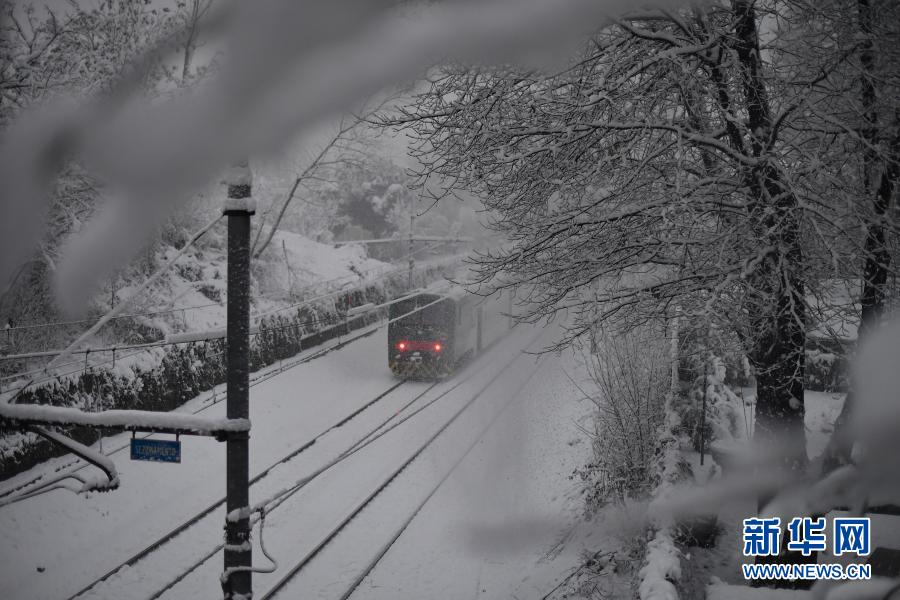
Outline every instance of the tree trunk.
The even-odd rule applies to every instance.
[[[863,112],[863,136],[868,143],[863,155],[864,195],[871,199],[871,213],[865,236],[860,319],[857,338],[859,343],[877,325],[883,312],[886,294],[885,289],[891,257],[886,241],[884,224],[900,173],[900,167],[897,160],[881,161],[875,149],[878,145],[878,117],[875,104],[876,94],[874,83],[874,50],[872,40],[874,16],[869,0],[858,0],[858,14],[860,31],[863,36],[860,52],[861,75],[861,100]],[[823,474],[850,463],[853,441],[846,430],[853,405],[853,380],[846,396],[841,412],[835,421],[833,434],[825,451],[823,461]],[[891,159],[899,158],[898,145],[900,140],[895,139],[887,150]],[[874,182],[878,163],[882,163],[880,181],[873,194]]]
[[[800,471],[806,464],[803,387],[805,362],[805,310],[804,287],[800,274],[803,260],[800,236],[800,212],[795,195],[784,183],[776,166],[765,159],[766,145],[772,126],[771,112],[761,66],[755,10],[750,0],[736,0],[734,4],[736,40],[734,46],[741,66],[752,154],[761,160],[760,165],[747,170],[745,178],[752,195],[751,218],[764,246],[775,249],[763,259],[751,279],[757,299],[756,314],[752,316],[756,326],[754,347],[748,352],[757,372],[757,404],[755,434],[758,440],[768,445],[775,443],[783,447],[785,467]]]

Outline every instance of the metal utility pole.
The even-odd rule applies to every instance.
[[[245,160],[234,167],[228,178],[228,198],[224,210],[228,222],[227,263],[227,399],[226,411],[228,419],[249,419],[249,305],[250,283],[250,218],[255,212],[251,196],[252,179],[248,164]],[[250,540],[249,489],[249,431],[228,432],[226,439],[226,507],[228,515],[239,515],[239,518],[226,518],[225,528],[224,571],[222,583],[225,598],[250,598],[252,594],[252,553]]]
[[[414,263],[413,252],[414,244],[413,231],[415,216],[414,210],[410,206],[410,225],[409,230],[408,253],[408,290],[413,290],[413,275]]]

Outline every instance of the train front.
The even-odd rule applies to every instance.
[[[452,340],[455,311],[453,300],[436,294],[421,294],[395,303],[390,306],[390,320],[397,319],[388,326],[389,366],[395,375],[412,378],[435,379],[446,376],[452,368]]]

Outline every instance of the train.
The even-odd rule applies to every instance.
[[[441,379],[447,377],[460,365],[482,351],[512,326],[511,309],[504,315],[502,301],[497,296],[488,298],[469,293],[458,286],[447,291],[425,290],[402,297],[391,304],[389,310],[388,341],[388,361],[390,369],[396,376],[415,379]]]

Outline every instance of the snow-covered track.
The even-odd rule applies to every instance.
[[[252,475],[272,468],[273,472],[252,487],[255,498],[277,498],[299,482],[310,483],[309,475],[343,454],[357,457],[294,496],[295,500],[273,512],[267,504],[266,538],[273,534],[277,544],[294,521],[293,511],[298,507],[323,506],[321,528],[333,525],[323,519],[339,519],[389,472],[406,459],[410,450],[443,423],[453,411],[506,362],[510,350],[517,351],[525,336],[513,336],[508,350],[490,352],[458,370],[451,378],[434,384],[410,382],[402,387],[368,358],[384,344],[380,339],[350,344],[351,350],[323,366],[325,371],[300,367],[291,370],[304,391],[302,406],[293,399],[297,389],[294,376],[277,377],[275,364],[253,378],[273,378],[262,384],[256,408],[261,425],[261,453]],[[214,557],[220,550],[224,505],[214,508],[217,494],[200,494],[192,484],[206,479],[208,470],[196,469],[216,456],[216,443],[197,443],[188,463],[191,473],[166,490],[155,484],[155,473],[142,468],[133,471],[143,476],[139,483],[148,493],[132,497],[121,514],[113,513],[113,523],[100,530],[104,540],[100,554],[87,554],[87,547],[74,554],[63,565],[85,564],[80,576],[73,570],[67,586],[58,585],[59,593],[43,589],[37,596],[61,598],[149,598],[163,593],[166,597],[183,597],[201,581],[204,590],[216,582],[220,561],[201,560],[201,570],[179,574],[203,555]],[[129,529],[130,517],[148,509],[158,515],[153,528],[146,528],[146,533]],[[280,550],[276,555],[291,560],[324,533],[317,527],[296,552]],[[352,417],[363,405],[390,388],[397,389],[357,418]],[[327,428],[334,433],[315,445],[300,443],[322,435]],[[189,407],[196,409],[213,398],[212,393],[196,399]],[[260,578],[260,591],[284,571]],[[309,354],[284,361],[283,368],[309,358]],[[51,588],[36,577],[32,589]],[[327,375],[321,386],[311,385],[310,379]],[[438,400],[450,389],[459,389],[446,401]],[[103,553],[109,539],[117,550]],[[174,527],[187,521],[196,521],[190,527]],[[300,454],[295,461],[290,458],[291,451]],[[330,564],[329,560],[317,560],[315,564]],[[320,354],[324,349],[319,347],[309,351]],[[404,431],[390,433],[400,425]],[[417,422],[403,425],[410,417]],[[172,586],[165,582],[177,576]],[[199,520],[188,518],[205,513]],[[284,468],[273,468],[286,461]],[[334,503],[328,498],[344,499]]]
[[[267,514],[272,514],[289,499],[303,489],[310,483],[342,462],[361,451],[451,393],[493,364],[490,360],[486,363],[476,363],[467,365],[451,379],[452,385],[401,418],[397,418],[437,386],[447,382],[436,381],[404,404],[401,408],[379,423],[332,460],[319,468],[296,485],[284,491],[267,510]],[[282,586],[333,539],[342,527],[348,523],[385,489],[388,485],[448,427],[498,378],[513,364],[514,359],[507,363],[473,396],[415,453],[380,483],[370,494],[342,519],[343,525],[333,530],[330,535],[316,545],[317,549],[307,554],[306,559],[283,578]],[[207,551],[152,594],[147,596],[146,600],[157,600],[165,595],[221,551],[225,545],[219,543]]]
[[[148,545],[88,584],[66,600],[73,600],[81,596],[122,569],[133,566],[147,556],[156,551],[170,541],[225,504],[226,498],[223,496]],[[290,461],[311,447],[320,439],[344,425],[406,383],[405,379],[399,381],[377,396],[299,446],[270,464],[250,480],[251,486],[270,474],[272,470]],[[415,397],[418,398],[425,394],[427,390]]]
[[[470,407],[515,363],[520,355],[516,355],[504,365],[483,385],[462,404],[454,413],[403,462],[386,476],[368,495],[359,502],[306,553],[271,587],[260,596],[261,600],[269,600],[273,598],[291,582],[297,574],[339,535],[341,531],[386,489],[412,463],[424,452]],[[461,381],[408,417],[413,416],[463,383]],[[368,444],[390,430],[386,430],[359,448]],[[481,438],[494,420],[478,435]]]
[[[370,560],[341,595],[339,600],[349,600],[363,582],[375,569],[391,548],[432,498],[481,441],[499,419],[514,402],[520,391],[525,388],[538,371],[539,367],[533,370],[529,376],[485,425],[471,442],[466,449],[430,490],[426,496],[421,500]]]

